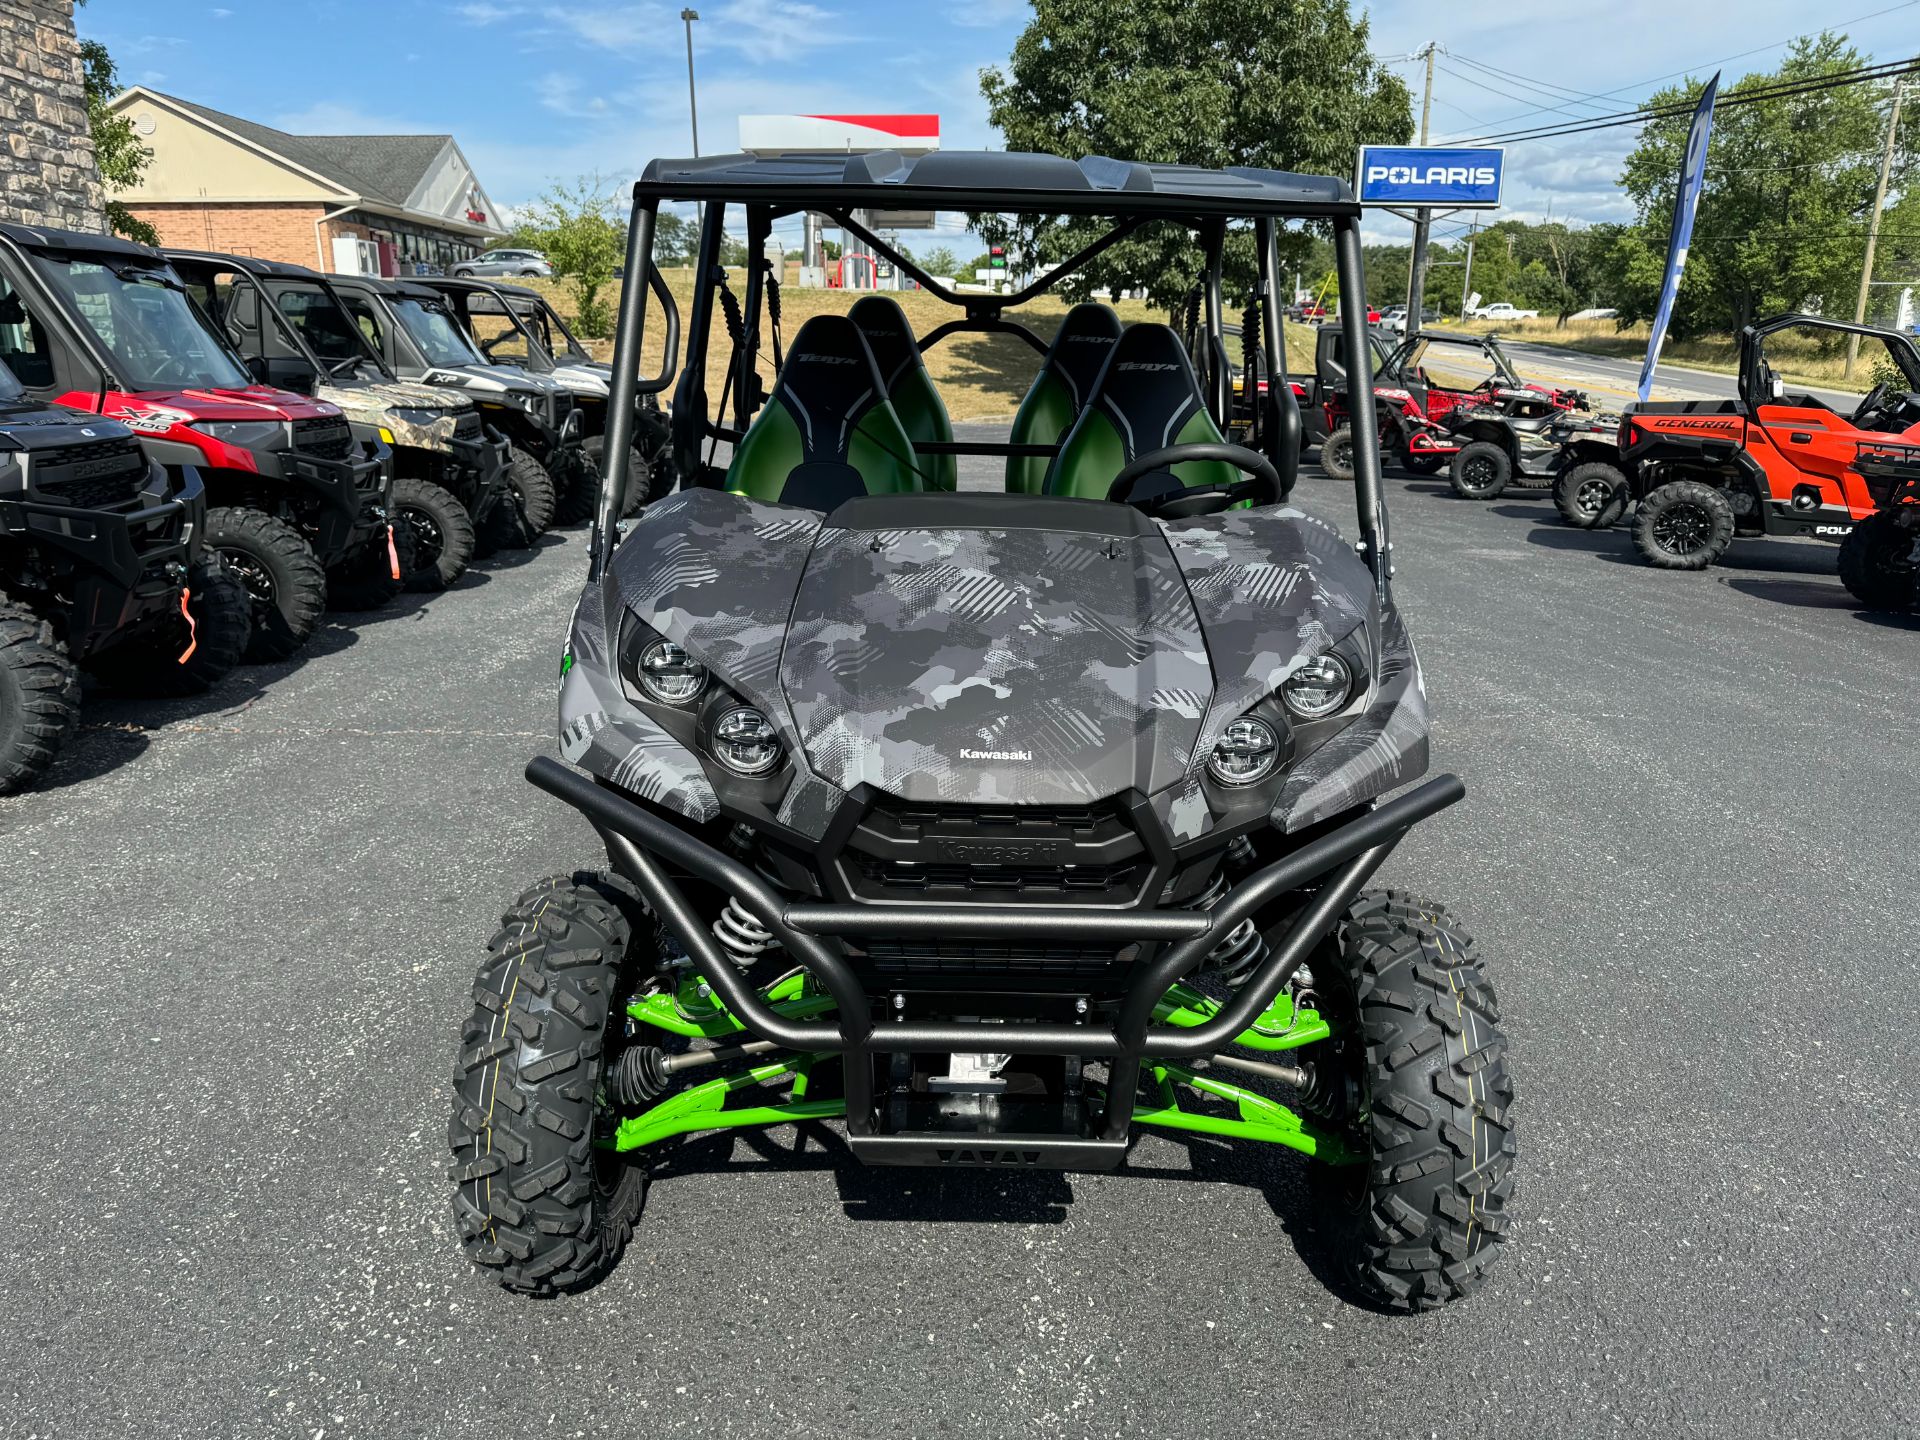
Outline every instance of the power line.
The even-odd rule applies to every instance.
[[[1454,69],[1442,62],[1439,67],[1443,72],[1489,93],[1508,99],[1526,103],[1527,97],[1497,88],[1485,80]],[[1556,110],[1560,113],[1574,119],[1589,119],[1593,117],[1577,111],[1569,110],[1556,106],[1546,106],[1540,108]]]
[[[1450,57],[1486,74],[1534,92],[1550,100],[1596,107],[1602,109],[1618,103],[1615,99],[1567,89],[1530,79],[1480,62],[1451,51]],[[1556,105],[1547,105],[1540,109],[1557,109]],[[1510,97],[1524,101],[1525,97]]]
[[[1723,94],[1716,102],[1717,111],[1766,100],[1792,98],[1856,84],[1896,78],[1920,71],[1920,58],[1868,66],[1824,76],[1810,76]],[[1690,114],[1697,102],[1694,98],[1659,106],[1649,106],[1576,124],[1552,125],[1477,137],[1462,144],[1517,143],[1647,123]]]

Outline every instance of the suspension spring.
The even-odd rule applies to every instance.
[[[719,918],[713,923],[713,933],[736,967],[744,970],[752,967],[761,955],[779,945],[774,935],[742,906],[737,897],[730,896]]]
[[[1236,926],[1208,955],[1203,968],[1219,975],[1228,985],[1238,988],[1268,956],[1268,945],[1250,916]],[[1206,909],[1213,907],[1226,893],[1228,888],[1224,876],[1216,872],[1205,891],[1187,904],[1189,908]]]

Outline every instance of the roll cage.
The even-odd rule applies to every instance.
[[[1741,363],[1738,386],[1741,403],[1750,414],[1762,405],[1777,401],[1771,383],[1775,375],[1765,361],[1765,342],[1768,337],[1786,330],[1821,330],[1883,341],[1892,360],[1905,376],[1909,392],[1920,393],[1920,350],[1912,335],[1900,331],[1803,314],[1782,314],[1757,322],[1742,332]],[[1816,398],[1807,397],[1811,404],[1822,404]]]
[[[257,328],[264,348],[276,337],[286,354],[279,358],[263,348],[263,360],[269,368],[265,382],[280,385],[287,376],[275,378],[271,363],[282,357],[311,369],[316,379],[331,380],[363,364],[369,367],[378,381],[391,382],[397,378],[361,330],[327,276],[302,266],[225,253],[168,249],[165,254],[191,290],[195,284],[204,284],[210,291],[221,275],[230,276],[250,294],[261,315]],[[318,290],[339,313],[343,332],[356,346],[355,352],[332,358],[319,355],[305,333],[279,307],[280,290],[270,290],[264,281],[278,281],[284,286]],[[202,310],[222,326],[222,334],[238,348],[238,342],[226,328],[226,312],[213,304],[202,304]],[[282,387],[298,390],[304,387],[289,384]]]
[[[891,152],[767,158],[733,155],[651,162],[634,186],[612,377],[606,475],[597,512],[591,575],[596,578],[611,558],[622,508],[638,397],[663,391],[679,376],[672,409],[673,444],[683,487],[717,483],[698,457],[703,441],[740,441],[763,397],[757,367],[763,313],[771,317],[775,368],[782,363],[777,287],[759,260],[776,219],[810,211],[827,217],[960,313],[918,340],[923,351],[961,333],[1008,334],[1044,355],[1046,343],[1006,312],[1053,289],[1106,249],[1152,222],[1174,223],[1192,230],[1203,250],[1203,343],[1197,356],[1205,402],[1216,425],[1226,429],[1233,400],[1221,285],[1228,225],[1251,222],[1257,245],[1261,359],[1272,382],[1254,420],[1249,446],[1268,456],[1289,492],[1297,475],[1302,425],[1286,365],[1278,231],[1283,220],[1330,222],[1342,294],[1364,294],[1358,206],[1344,180],[1241,167],[1218,171],[1089,157],[1077,161],[1041,154],[946,151],[913,159]],[[859,213],[876,209],[1092,216],[1111,222],[1104,234],[1007,295],[954,293],[862,221]],[[651,255],[659,206],[669,202],[695,204],[700,220],[684,366],[679,362],[679,311]],[[1390,552],[1377,434],[1364,426],[1354,433],[1359,549],[1383,602],[1389,598]],[[741,296],[734,297],[719,261],[728,206],[744,208],[749,265]],[[725,308],[733,347],[717,408],[706,387],[707,349],[716,301]],[[1365,306],[1352,305],[1341,317],[1356,386],[1372,388]],[[1052,456],[1059,446],[952,441],[923,447],[928,453],[997,457]],[[640,374],[650,293],[660,300],[668,329],[660,371],[651,377]]]

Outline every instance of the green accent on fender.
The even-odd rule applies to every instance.
[[[574,657],[569,647],[563,654],[562,664],[560,668],[560,678],[564,679],[574,665]]]
[[[697,976],[689,976],[673,994],[652,994],[630,1001],[626,1011],[632,1019],[676,1035],[692,1038],[716,1038],[742,1033],[745,1027],[728,1011]],[[795,973],[772,983],[761,992],[762,998],[779,1016],[796,1019],[810,1018],[835,1009],[831,996],[810,991],[805,973]]]
[[[1283,992],[1233,1043],[1255,1050],[1284,1051],[1331,1038],[1332,1031],[1326,1020],[1315,1010],[1295,1010],[1291,996]],[[1219,1003],[1183,984],[1174,984],[1158,1004],[1152,1018],[1156,1022],[1190,1029],[1207,1022],[1219,1011]]]
[[[1324,1129],[1276,1101],[1248,1089],[1171,1065],[1154,1065],[1150,1072],[1151,1104],[1135,1109],[1133,1123],[1231,1138],[1256,1140],[1283,1145],[1332,1164],[1358,1163],[1367,1157],[1353,1152],[1338,1133]],[[1182,1108],[1174,1084],[1234,1103],[1238,1118],[1216,1115]]]
[[[801,1098],[811,1065],[830,1056],[810,1053],[708,1081],[669,1096],[641,1114],[622,1121],[615,1134],[613,1148],[622,1151],[638,1149],[674,1135],[714,1129],[772,1125],[844,1117],[844,1099],[809,1101]],[[729,1098],[749,1085],[767,1085],[789,1076],[795,1077],[794,1097],[785,1103],[728,1107]]]

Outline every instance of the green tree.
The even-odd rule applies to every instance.
[[[134,185],[153,158],[153,152],[141,143],[128,118],[109,111],[108,104],[121,90],[115,65],[103,43],[83,39],[80,44],[85,102],[101,180],[109,191]],[[154,227],[132,215],[123,203],[109,198],[104,207],[110,232],[144,244],[157,245],[160,239]]]
[[[626,232],[618,206],[598,177],[582,177],[571,183],[556,183],[542,198],[526,208],[515,231],[525,244],[546,254],[557,276],[567,281],[574,299],[578,328],[589,337],[602,338],[613,333],[613,313],[603,293],[624,256]]]
[[[1357,144],[1404,142],[1412,133],[1410,98],[1403,82],[1368,53],[1369,23],[1351,15],[1345,0],[1035,0],[1034,17],[1017,41],[1007,66],[981,72],[982,94],[1008,148],[1219,168],[1238,165],[1338,175],[1351,174]],[[1070,292],[1146,285],[1172,308],[1200,274],[1200,251],[1177,225],[1146,227],[1081,268]],[[977,216],[974,226],[989,243],[1006,243],[1041,264],[1063,260],[1103,230],[1100,221],[1084,218]],[[1251,236],[1235,233],[1229,243],[1229,284],[1239,296],[1250,290],[1255,269]],[[1309,243],[1298,230],[1283,233],[1283,264],[1303,258]]]
[[[947,245],[940,245],[914,258],[927,273],[936,277],[953,278],[962,276],[961,264],[955,252]]]
[[[1867,85],[1852,84],[1718,109],[1687,268],[1671,323],[1675,336],[1737,329],[1770,312],[1816,307],[1827,313],[1851,315],[1884,132],[1884,95]],[[1651,120],[1627,161],[1621,184],[1636,205],[1638,221],[1625,234],[1612,261],[1623,289],[1619,304],[1624,318],[1650,318],[1658,303],[1677,176],[1691,113]],[[1839,35],[1827,33],[1795,41],[1777,72],[1747,75],[1721,93],[1728,98],[1780,81],[1825,78],[1862,65],[1863,57]],[[1701,88],[1691,82],[1653,95],[1649,106],[1687,105]]]

